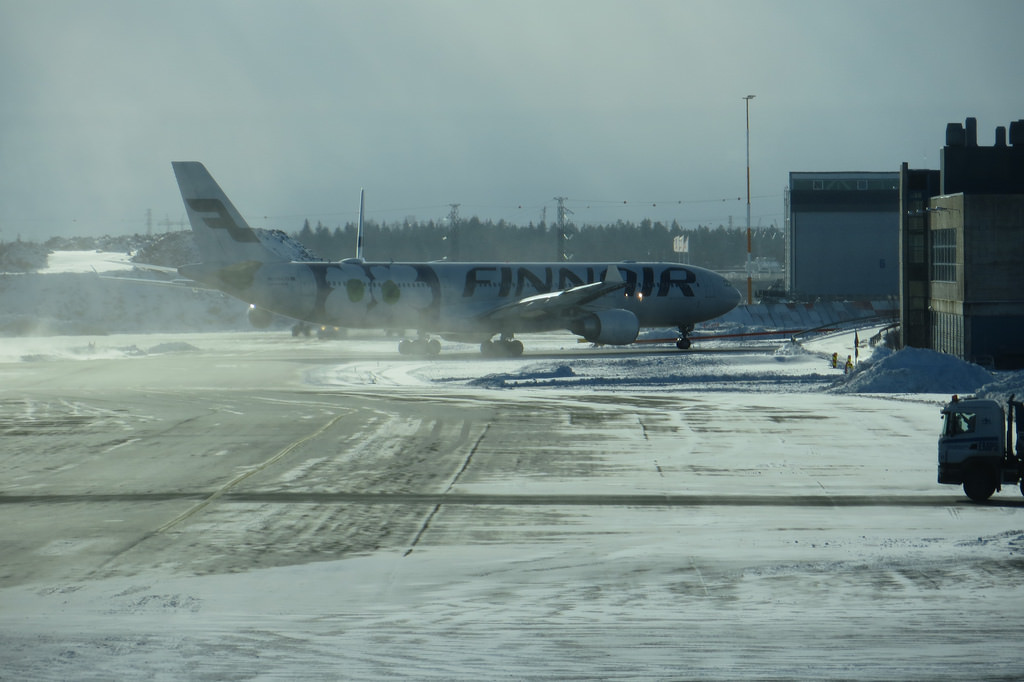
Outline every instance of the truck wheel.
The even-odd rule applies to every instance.
[[[996,483],[991,472],[980,467],[976,467],[968,471],[964,477],[963,488],[966,495],[974,502],[983,502],[989,499],[995,491],[996,487]]]

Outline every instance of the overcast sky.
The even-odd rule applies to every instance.
[[[554,196],[565,196],[577,224],[650,218],[684,225],[745,223],[745,94],[757,95],[750,103],[752,225],[782,224],[789,171],[896,171],[904,160],[914,167],[937,168],[946,124],[975,116],[981,144],[992,145],[995,127],[1024,117],[1023,43],[1024,1],[723,2],[560,0],[484,2],[462,1],[89,0],[0,0],[0,240],[145,232],[148,209],[156,232],[185,217],[170,161],[202,160],[252,225],[297,231],[305,218],[332,226],[355,220],[360,186],[366,188],[369,219],[443,219],[456,202],[461,215],[526,223],[556,219]]]

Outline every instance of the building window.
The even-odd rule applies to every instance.
[[[925,261],[925,242],[923,234],[910,234],[910,262],[914,264],[923,264]]]
[[[812,180],[812,190],[824,190],[824,180]]]
[[[868,180],[864,179],[859,179],[861,180],[857,180],[857,190],[868,190],[869,187]]]
[[[956,230],[951,228],[932,231],[932,281],[957,282]]]

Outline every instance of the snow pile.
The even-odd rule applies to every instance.
[[[773,354],[780,360],[790,357],[801,357],[813,354],[799,343],[791,339],[782,344]]]
[[[180,353],[185,352],[195,352],[199,350],[195,345],[182,341],[175,341],[157,344],[149,348],[146,352],[150,354]]]
[[[39,270],[39,274],[111,272],[132,269],[132,264],[128,255],[124,253],[99,251],[55,251],[49,254],[46,267]]]
[[[567,365],[564,360],[529,363],[500,361],[501,371],[484,373],[480,369],[486,365],[475,363],[456,366],[446,363],[427,363],[413,371],[421,382],[462,383],[475,388],[504,389],[549,387],[608,391],[633,390],[648,392],[685,390],[704,391],[802,392],[826,389],[834,380],[834,373],[820,371],[826,363],[819,355],[798,349],[788,352],[768,356],[762,351],[752,351],[751,355],[743,354],[742,368],[734,366],[732,354],[660,352],[642,353],[627,351],[584,353]],[[528,346],[531,352],[540,352],[544,347],[531,340]],[[338,378],[325,376],[320,381],[331,383]]]
[[[906,348],[896,352],[879,346],[869,359],[861,363],[846,380],[830,390],[840,393],[972,393],[993,380],[993,374],[979,365],[966,362],[952,356],[927,349]]]
[[[467,382],[471,386],[489,388],[502,388],[518,386],[536,386],[564,384],[558,380],[572,378],[577,376],[575,371],[568,365],[562,364],[555,367],[546,364],[525,367],[520,371],[509,373],[495,373]]]
[[[133,341],[146,342],[148,334],[139,336],[123,335],[86,337],[87,343],[74,342],[68,343],[69,339],[82,340],[81,336],[66,336],[36,337],[19,342],[7,340],[0,344],[0,362],[43,362],[61,359],[92,360],[99,359],[103,360],[199,352],[199,347],[185,341],[172,341],[146,346],[141,346]]]
[[[285,260],[305,262],[324,260],[306,248],[302,243],[288,235],[284,231],[273,229],[253,228],[263,245]]]
[[[1008,373],[1002,373],[993,381],[985,385],[977,391],[976,397],[984,399],[991,399],[1003,403],[1011,396],[1015,396],[1017,400],[1024,399],[1024,371]]]

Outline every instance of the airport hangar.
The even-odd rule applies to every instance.
[[[898,262],[897,215],[899,206],[898,185],[899,174],[895,172],[790,172],[787,196],[787,292],[790,297],[806,301],[895,299],[898,293]]]

